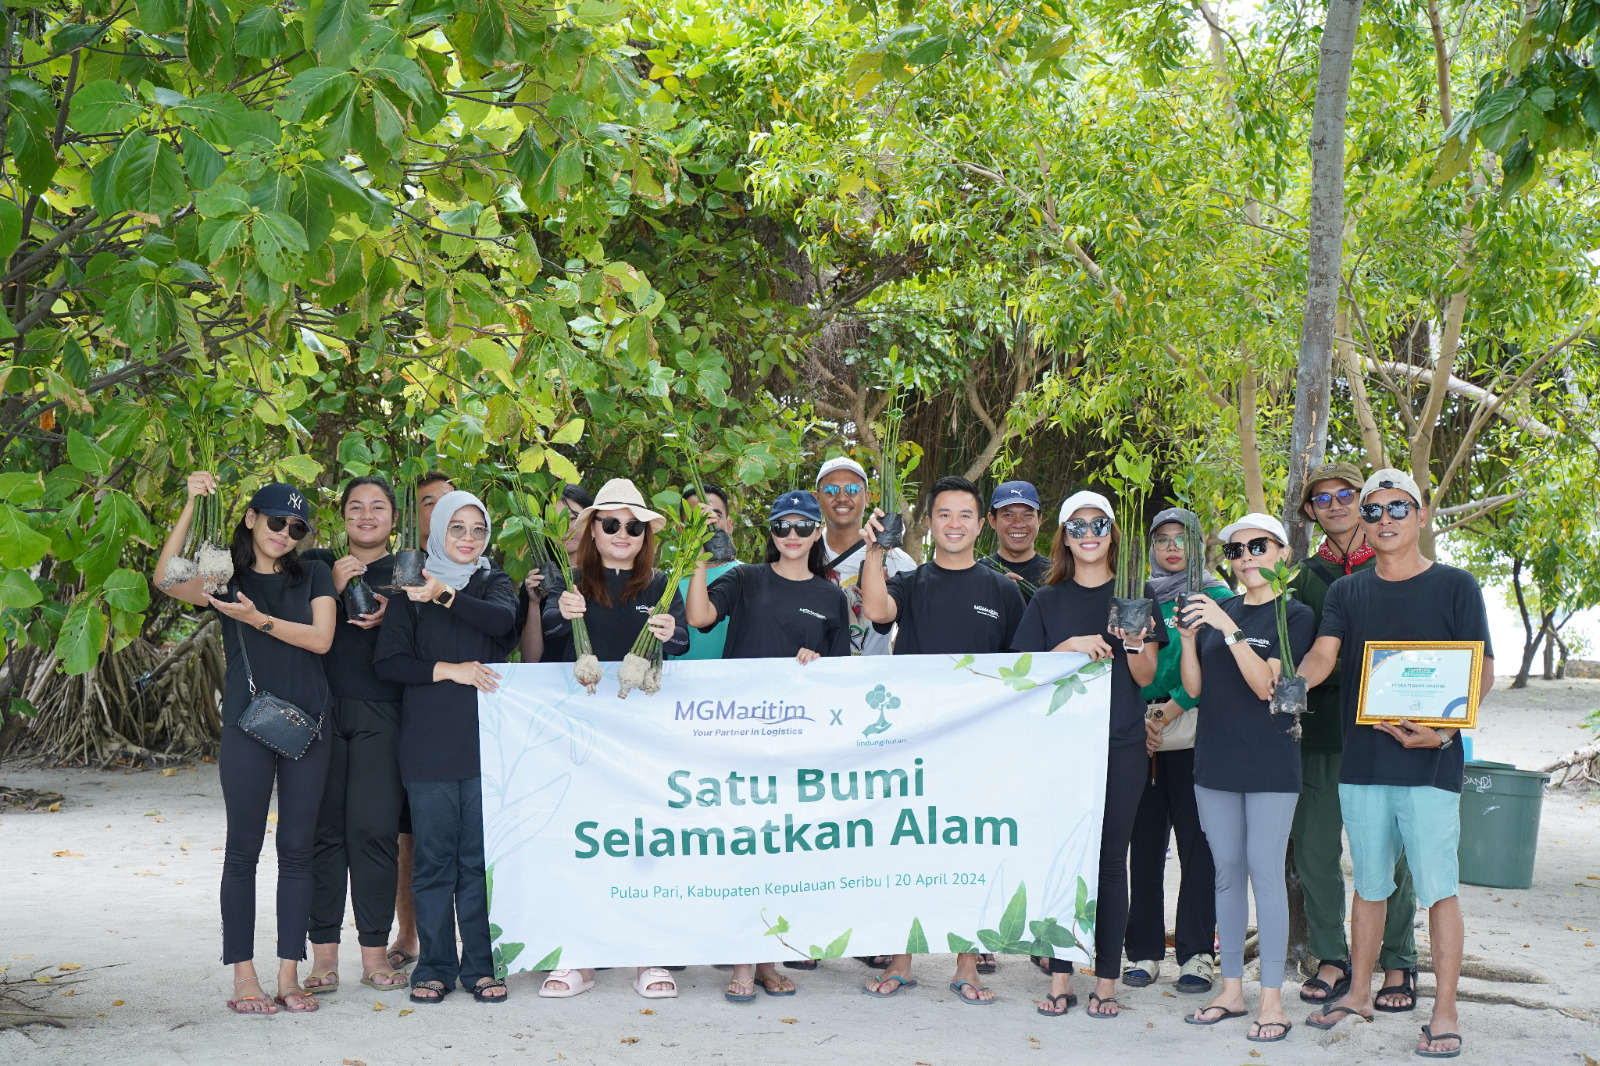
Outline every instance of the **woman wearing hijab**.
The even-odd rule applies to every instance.
[[[431,515],[423,586],[404,589],[408,598],[386,617],[375,653],[374,670],[379,677],[404,684],[398,758],[410,803],[415,849],[412,885],[421,953],[412,977],[412,1001],[438,1004],[458,981],[481,1002],[502,1002],[506,994],[504,982],[496,979],[488,921],[476,694],[495,691],[500,675],[484,664],[503,661],[515,642],[515,595],[509,577],[482,556],[492,533],[486,506],[469,492],[451,491],[440,498]]]
[[[1186,602],[1181,621],[1181,675],[1187,693],[1202,700],[1196,737],[1194,779],[1199,814],[1214,858],[1222,989],[1209,1004],[1184,1019],[1192,1024],[1211,1025],[1248,1014],[1243,995],[1243,952],[1251,903],[1246,892],[1253,889],[1260,955],[1261,992],[1257,1015],[1247,1039],[1254,1042],[1282,1041],[1292,1029],[1282,1006],[1281,991],[1287,952],[1289,911],[1284,877],[1287,841],[1302,785],[1298,719],[1272,713],[1269,702],[1282,659],[1298,663],[1309,651],[1316,631],[1313,611],[1291,598],[1285,605],[1289,648],[1281,647],[1277,622],[1278,596],[1262,571],[1290,558],[1286,531],[1277,518],[1253,512],[1222,529],[1223,553],[1245,590],[1243,595],[1223,602],[1203,598]]]
[[[1183,688],[1180,669],[1181,651],[1174,612],[1177,595],[1187,589],[1190,551],[1204,560],[1204,536],[1197,516],[1183,508],[1169,508],[1156,515],[1150,526],[1150,578],[1143,594],[1156,602],[1168,641],[1160,650],[1154,680],[1141,691],[1148,706],[1146,748],[1152,760],[1130,843],[1130,911],[1125,944],[1129,967],[1123,974],[1123,984],[1141,988],[1156,981],[1165,951],[1164,871],[1169,838],[1175,831],[1182,872],[1177,908],[1175,953],[1180,969],[1176,987],[1179,992],[1204,993],[1213,988],[1215,915],[1214,868],[1194,799],[1193,773],[1196,702]],[[1203,592],[1214,600],[1225,600],[1234,595],[1225,583],[1201,566]]]
[[[572,618],[583,617],[597,658],[602,662],[621,662],[645,625],[662,641],[665,656],[679,655],[688,649],[689,639],[682,598],[674,591],[667,613],[651,614],[665,591],[668,575],[654,568],[655,536],[665,526],[665,517],[647,507],[638,489],[628,479],[613,479],[603,484],[592,505],[584,508],[575,520],[577,586],[548,601],[543,613],[545,639],[564,642],[566,661],[576,661],[576,648],[570,639]],[[537,994],[545,998],[571,998],[594,987],[593,968],[551,970]],[[679,992],[672,974],[664,967],[638,967],[633,989],[646,999],[675,998]]]
[[[725,619],[729,622],[722,658],[794,658],[803,665],[825,656],[847,656],[851,653],[850,612],[845,593],[828,579],[820,506],[810,492],[788,492],[774,501],[769,514],[769,539],[764,563],[737,566],[708,587],[708,563],[699,561],[689,581],[686,614],[690,624],[707,633]],[[777,971],[775,962],[735,965],[724,998],[733,1003],[755,1002],[757,983],[768,996],[794,996],[796,985]]]
[[[1119,1017],[1121,1006],[1114,996],[1128,914],[1127,848],[1147,772],[1142,687],[1154,679],[1159,645],[1167,640],[1164,628],[1134,635],[1107,629],[1120,533],[1111,504],[1101,493],[1077,492],[1063,503],[1052,548],[1050,572],[1028,605],[1012,642],[1017,652],[1073,651],[1112,663],[1109,738],[1098,878],[1095,941],[1095,989],[1086,1008],[1090,1017],[1103,1020]],[[1038,1013],[1053,1017],[1065,1014],[1078,1001],[1071,984],[1072,962],[1051,958],[1051,991]]]

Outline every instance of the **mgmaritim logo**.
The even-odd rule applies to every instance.
[[[1431,667],[1420,667],[1415,666],[1404,668],[1402,677],[1433,677],[1436,673],[1438,669]]]
[[[886,710],[898,708],[901,704],[901,700],[889,692],[884,685],[880,684],[863,696],[869,707],[879,710],[879,717],[877,721],[870,724],[863,730],[863,736],[869,737],[887,731],[893,725],[886,719]]]

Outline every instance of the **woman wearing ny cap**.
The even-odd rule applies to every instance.
[[[1086,654],[1095,660],[1112,661],[1109,741],[1099,863],[1095,936],[1095,987],[1086,1010],[1095,1019],[1112,1019],[1121,1013],[1114,989],[1121,972],[1122,947],[1129,910],[1127,859],[1131,834],[1147,774],[1142,688],[1154,679],[1160,645],[1167,640],[1163,627],[1135,635],[1107,629],[1114,586],[1116,551],[1120,536],[1111,502],[1100,494],[1086,491],[1073,494],[1061,506],[1046,583],[1032,598],[1014,637],[1013,650],[1021,652],[1068,651]],[[1051,1017],[1064,1014],[1078,1001],[1071,984],[1072,962],[1050,958],[1051,990],[1038,1012]]]
[[[1290,649],[1280,648],[1276,618],[1277,597],[1262,570],[1288,560],[1287,535],[1277,518],[1254,512],[1222,529],[1223,552],[1245,593],[1225,601],[1198,598],[1186,604],[1181,628],[1183,685],[1190,697],[1200,699],[1194,761],[1195,797],[1214,862],[1222,989],[1212,1002],[1184,1019],[1194,1025],[1211,1025],[1247,1014],[1242,989],[1244,944],[1249,911],[1246,883],[1253,887],[1260,949],[1261,996],[1257,1016],[1246,1039],[1257,1043],[1282,1041],[1291,1029],[1280,1000],[1288,937],[1288,907],[1284,876],[1286,846],[1301,786],[1298,720],[1270,712],[1269,701],[1282,658],[1287,654],[1297,663],[1310,648],[1315,634],[1313,611],[1292,599],[1286,604]]]
[[[567,661],[575,661],[576,653],[570,638],[572,618],[583,617],[596,657],[602,662],[620,662],[630,649],[645,625],[661,640],[668,657],[687,651],[689,639],[682,598],[674,592],[668,613],[651,614],[666,588],[667,575],[654,567],[656,534],[665,526],[665,517],[647,507],[638,489],[628,479],[611,479],[597,492],[592,505],[583,509],[575,520],[577,585],[546,604],[543,613],[545,640],[565,640]],[[594,987],[594,969],[552,970],[538,992],[544,998],[571,998]],[[634,989],[646,999],[676,998],[678,989],[671,973],[663,967],[638,967]]]
[[[316,1011],[316,998],[299,985],[298,962],[304,958],[312,891],[311,866],[318,814],[331,752],[324,719],[332,703],[322,658],[332,645],[336,622],[336,601],[331,572],[324,562],[302,560],[295,547],[310,533],[309,507],[303,494],[289,484],[271,483],[256,492],[234,532],[231,547],[233,578],[216,595],[205,593],[200,576],[165,587],[166,594],[220,614],[226,666],[219,772],[227,823],[221,891],[224,964],[233,965],[234,996],[226,1005],[236,1013],[254,1017]],[[253,963],[256,908],[256,872],[277,781],[277,995],[269,1000],[259,984]],[[279,756],[237,725],[252,696],[253,688],[270,693],[324,720],[322,729],[299,759]],[[217,481],[208,471],[188,475],[186,504],[163,546],[152,577],[160,589],[170,561],[182,551],[192,521],[197,497],[217,493]]]
[[[794,658],[803,665],[823,656],[847,656],[851,653],[849,607],[844,592],[826,578],[821,509],[813,495],[795,490],[776,499],[769,513],[769,539],[764,563],[736,567],[707,588],[707,562],[698,562],[689,584],[686,616],[689,624],[707,632],[725,618],[730,621],[722,658]],[[797,991],[792,981],[777,972],[773,962],[736,965],[724,996],[732,1003],[754,1002],[758,983],[768,996],[791,996]]]

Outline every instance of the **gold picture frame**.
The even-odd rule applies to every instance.
[[[1440,728],[1472,729],[1476,727],[1484,641],[1367,641],[1362,652],[1361,688],[1358,697],[1356,724],[1371,725],[1404,719],[1419,725]]]

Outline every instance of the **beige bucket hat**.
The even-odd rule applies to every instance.
[[[636,486],[629,479],[615,478],[606,482],[596,495],[594,504],[578,513],[575,524],[581,528],[586,527],[594,514],[599,511],[629,509],[636,518],[649,521],[652,531],[659,533],[666,523],[666,517],[649,508]]]

